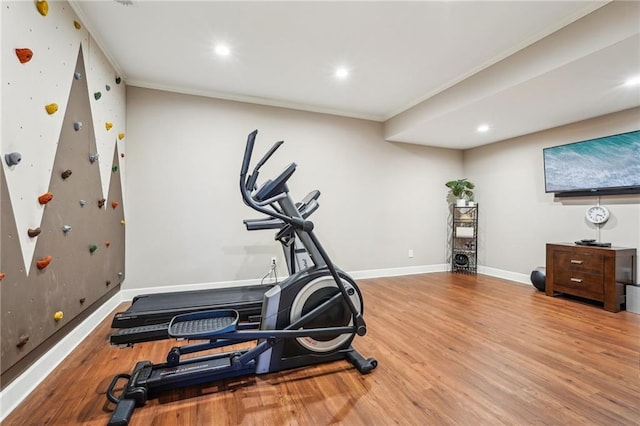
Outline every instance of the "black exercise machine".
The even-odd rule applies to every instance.
[[[240,186],[243,199],[248,206],[290,225],[313,261],[313,265],[294,274],[265,293],[259,322],[241,322],[237,310],[223,309],[178,315],[171,320],[168,331],[170,337],[206,341],[172,348],[164,364],[154,364],[149,361],[137,362],[132,374],[121,374],[114,377],[107,391],[108,400],[117,404],[109,425],[127,424],[135,406],[141,406],[161,392],[181,387],[252,374],[262,374],[338,360],[348,359],[363,375],[378,367],[375,358],[366,359],[350,346],[356,335],[363,336],[367,333],[363,315],[363,299],[355,282],[345,273],[335,267],[313,231],[313,223],[303,218],[289,195],[287,182],[297,167],[293,162],[275,179],[266,181],[258,190],[256,184],[260,169],[282,143],[276,143],[256,165],[251,175],[247,175],[257,132],[249,134],[240,175]],[[257,342],[251,348],[181,360],[181,355],[223,347],[249,341]],[[120,379],[126,379],[127,383],[120,397],[115,396],[114,389]]]

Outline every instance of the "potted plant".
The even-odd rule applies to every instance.
[[[457,206],[465,206],[467,201],[473,200],[473,190],[476,186],[465,178],[463,179],[453,180],[446,183],[445,186],[449,188],[450,190],[449,194],[454,197],[455,197]]]

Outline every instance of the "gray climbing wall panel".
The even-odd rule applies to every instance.
[[[90,155],[97,153],[87,81],[83,77],[76,79],[73,72],[67,77],[73,80],[68,100],[51,175],[48,191],[53,194],[52,200],[45,205],[41,223],[30,228],[40,227],[41,233],[35,237],[35,252],[27,273],[24,269],[18,233],[27,233],[29,229],[17,229],[4,170],[0,174],[0,193],[2,245],[0,252],[0,269],[5,275],[0,284],[0,366],[1,372],[0,383],[5,386],[28,367],[30,363],[56,343],[78,323],[118,290],[125,273],[125,235],[124,210],[117,142],[111,159],[102,158],[98,161],[110,161],[112,173],[108,194],[103,193],[98,163],[89,161]],[[81,47],[76,62],[75,73],[86,77]],[[37,268],[37,262],[51,255],[51,262],[43,269]],[[33,204],[38,206],[38,194],[33,194]],[[75,130],[74,123],[83,122],[80,130]],[[56,314],[62,312],[62,319],[55,319]],[[62,231],[64,226],[71,227],[67,232]],[[27,167],[23,164],[13,167]]]

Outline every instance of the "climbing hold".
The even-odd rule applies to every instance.
[[[123,133],[119,133],[118,136],[119,140],[122,140],[125,136],[125,134]]]
[[[32,58],[33,57],[33,53],[31,49],[27,48],[16,48],[15,51],[17,56],[19,60],[22,64],[29,62]]]
[[[62,230],[65,234],[73,229],[72,228],[72,227],[68,225],[64,225],[62,228]]]
[[[90,253],[94,253],[98,248],[97,245],[93,244],[94,245],[90,245],[89,248]]]
[[[63,171],[61,175],[62,179],[66,179],[65,180],[72,174],[72,171],[69,169],[68,169],[64,171]]]
[[[79,299],[80,304],[83,304],[85,302],[86,298],[83,298]]]
[[[53,103],[46,105],[45,108],[48,114],[51,115],[58,111],[58,104],[54,103]]]
[[[81,30],[81,24],[77,21],[74,20],[74,27],[79,30],[80,28]]]
[[[105,241],[105,246],[108,247],[109,247],[111,243],[109,242],[111,241]]]
[[[120,153],[120,157],[123,158],[125,157],[125,153],[121,152],[123,153]]]
[[[122,278],[123,277],[123,273],[122,272],[118,272],[117,274],[119,278]]]
[[[112,172],[115,173],[118,171],[118,166],[114,165],[113,167],[112,165]]]
[[[110,279],[109,281],[108,279],[105,284],[107,285],[105,286],[109,286],[111,283]]]
[[[105,84],[105,88],[108,92],[109,91],[111,90],[111,86],[107,84],[106,86]]]
[[[101,97],[101,92],[95,92],[94,95],[95,100],[99,100]]]
[[[57,311],[54,315],[54,320],[59,321],[63,319],[63,311]]]
[[[52,257],[50,256],[45,256],[45,257],[41,259],[36,262],[36,265],[39,270],[41,270],[45,268],[51,263],[52,259]]]
[[[0,272],[0,281],[2,281],[5,277],[6,276],[5,273]]]
[[[80,201],[79,199],[80,206],[83,207],[85,206],[87,202],[86,201],[86,200],[81,199]]]
[[[28,233],[27,231],[29,237],[33,238],[37,236],[41,233],[41,229],[39,226],[38,228],[32,229],[28,229]]]
[[[79,131],[83,126],[83,123],[81,122],[75,122],[73,125],[75,131]]]
[[[121,77],[116,77],[115,80],[116,84],[120,84],[121,82]]]
[[[113,123],[109,122],[106,122],[105,125],[105,127],[107,131],[111,129],[113,127]]]
[[[15,345],[19,348],[25,346],[29,339],[29,336],[27,335],[21,335],[18,340],[17,344]]]
[[[21,161],[21,154],[17,152],[12,152],[14,153],[6,154],[5,157],[5,162],[6,162],[8,166],[18,165]]]
[[[125,220],[121,220],[120,223],[121,225],[125,225]]]
[[[48,114],[51,115],[58,111],[58,104],[56,103],[46,104],[45,108]]]
[[[52,197],[53,199],[53,194],[49,192],[48,192],[44,194],[43,194],[38,197],[38,200],[41,205],[44,205],[51,201]]]
[[[112,203],[111,204],[113,209],[116,209],[118,206],[120,204],[116,201],[112,201]]]
[[[80,80],[82,76],[83,75],[79,72],[74,72],[74,79],[76,80]]]
[[[107,200],[103,198],[98,200],[98,207],[101,208],[103,207],[106,201]]]
[[[99,160],[99,154],[96,153],[89,156],[89,159],[92,164]]]
[[[39,13],[43,16],[47,16],[48,12],[48,4],[46,0],[38,0],[36,4],[37,9]]]

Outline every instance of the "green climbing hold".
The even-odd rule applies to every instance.
[[[112,172],[115,173],[118,171],[118,166],[115,166],[115,164],[112,168]]]
[[[97,245],[90,245],[89,249],[90,253],[94,253],[97,249],[98,248]]]
[[[116,77],[115,80],[116,84],[120,84],[121,82],[121,77]]]
[[[94,95],[95,100],[99,100],[101,97],[101,92],[95,92]]]

